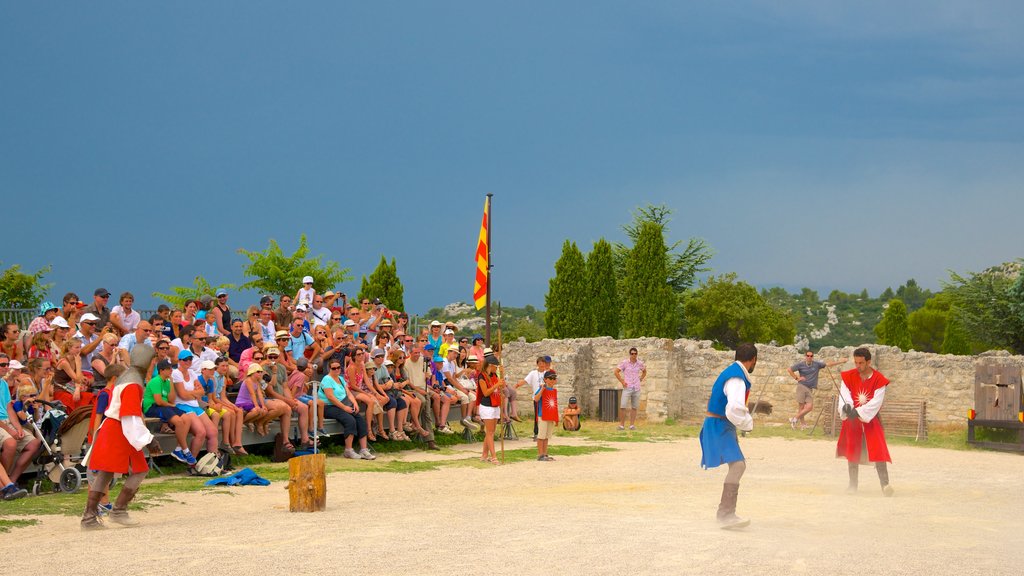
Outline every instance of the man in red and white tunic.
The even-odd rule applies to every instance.
[[[105,418],[97,433],[86,463],[87,467],[94,472],[81,525],[86,530],[104,527],[97,517],[97,506],[115,474],[126,475],[122,489],[109,515],[110,520],[121,525],[132,526],[138,523],[128,516],[127,507],[136,494],[148,471],[148,465],[142,450],[154,443],[154,437],[145,426],[142,409],[144,380],[142,375],[147,368],[154,354],[151,346],[136,346],[130,354],[131,366],[118,380],[111,394],[110,405],[104,413]]]
[[[843,421],[836,452],[837,458],[846,458],[848,462],[849,478],[849,493],[857,490],[859,465],[874,462],[884,496],[892,496],[894,491],[889,482],[887,464],[891,459],[887,446],[883,426],[878,414],[883,403],[889,380],[871,366],[871,355],[869,349],[861,347],[853,352],[855,368],[841,373],[842,383],[840,390],[839,413]]]

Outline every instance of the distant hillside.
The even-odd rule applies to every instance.
[[[503,339],[509,341],[522,337],[531,342],[543,339],[546,335],[544,324],[544,312],[528,305],[521,308],[503,306],[501,310],[500,323]],[[477,311],[474,305],[457,301],[442,308],[430,308],[420,321],[428,323],[434,320],[443,322],[452,321],[458,326],[460,336],[484,332],[485,320],[484,310]],[[496,338],[499,325],[498,308],[492,303],[492,337]]]

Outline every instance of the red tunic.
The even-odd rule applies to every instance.
[[[91,469],[124,474],[129,472],[129,465],[132,473],[144,473],[149,470],[144,454],[132,446],[122,432],[120,419],[109,417],[104,420],[96,436],[95,442],[88,465]],[[120,393],[120,417],[135,416],[142,417],[143,387],[139,384],[133,383],[124,387]]]
[[[837,458],[845,457],[848,461],[861,463],[872,462],[892,462],[887,446],[881,419],[877,416],[865,424],[858,419],[847,419],[843,421],[836,452]],[[852,369],[841,373],[842,380],[851,393],[855,409],[860,407],[872,399],[876,391],[884,388],[890,381],[876,369],[866,381],[862,379],[858,370]]]
[[[557,390],[553,388],[552,389],[542,386],[541,391],[541,421],[559,421],[558,409]]]

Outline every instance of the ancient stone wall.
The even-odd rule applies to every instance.
[[[546,340],[537,343],[507,342],[503,356],[508,380],[519,381],[534,367],[536,356],[551,355],[558,375],[559,404],[564,407],[571,395],[577,396],[584,414],[598,414],[599,390],[621,387],[613,375],[614,367],[627,358],[629,347],[636,347],[648,370],[641,397],[640,417],[655,421],[672,418],[694,422],[703,417],[711,386],[717,376],[733,359],[733,351],[716,351],[708,341],[676,340],[649,338],[618,340],[605,337],[589,339]],[[873,355],[873,365],[891,380],[886,399],[905,400],[926,400],[929,423],[964,423],[968,410],[974,406],[975,367],[981,362],[1024,365],[1024,357],[995,352],[973,357],[910,352],[904,353],[897,348],[867,344]],[[758,344],[759,358],[754,374],[750,399],[770,403],[773,408],[769,421],[783,422],[795,412],[794,382],[785,369],[804,358],[794,346],[777,347]],[[854,347],[836,348],[827,347],[817,351],[817,359],[825,361],[846,358],[848,362],[831,370],[837,382],[840,370],[853,369],[852,354]],[[833,381],[824,369],[820,375],[813,419],[833,388]],[[524,386],[518,396],[520,410],[530,414],[529,389]]]

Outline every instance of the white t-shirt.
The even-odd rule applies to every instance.
[[[127,333],[134,332],[141,320],[140,314],[134,308],[130,313],[125,314],[123,307],[118,305],[111,308],[111,314],[117,314],[120,319],[121,325],[125,327]]]
[[[311,306],[314,298],[315,293],[315,289],[311,288],[307,289],[304,287],[298,290],[298,301],[295,303],[296,305],[302,303],[306,304],[307,306]]]
[[[531,386],[533,396],[539,391],[543,384],[543,374],[538,370],[534,369],[523,379]]]
[[[314,322],[318,321],[325,326],[329,322],[331,315],[331,310],[325,306],[321,306],[319,310],[312,308],[309,309],[309,313],[314,320]]]
[[[454,361],[444,360],[442,366],[442,371],[446,376],[450,376],[451,380],[457,380],[456,376],[459,371],[458,367]],[[445,385],[448,385],[447,381]]]
[[[276,329],[273,320],[268,320],[266,325],[260,323],[261,329],[261,336],[263,341],[272,343],[275,342]]]
[[[189,378],[187,381],[183,372],[179,369],[174,369],[171,374],[171,378],[172,384],[183,383],[184,390],[193,391],[196,381],[195,375],[189,374]],[[195,407],[199,407],[198,401],[194,399],[188,400],[183,400],[179,398],[176,403],[179,404],[183,404]]]

